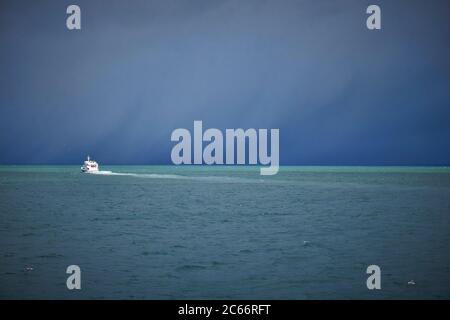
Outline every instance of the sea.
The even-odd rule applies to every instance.
[[[79,166],[0,166],[0,299],[450,299],[450,167],[282,167],[276,176],[261,176],[257,166],[102,166],[100,174],[82,174]],[[80,266],[81,289],[68,290],[66,269],[72,265]],[[373,265],[380,267],[380,289],[369,290],[367,268]]]

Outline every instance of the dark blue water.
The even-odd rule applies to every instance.
[[[31,167],[2,166],[0,173],[0,298],[52,298],[177,299],[218,298],[256,299],[439,298],[450,299],[450,170],[446,168],[283,167],[278,175],[270,177],[260,176],[258,168],[234,167],[103,167],[113,172],[97,175],[79,174],[79,166]],[[69,291],[66,287],[66,267],[73,264],[79,265],[82,273],[82,290]],[[368,290],[366,286],[366,268],[373,263],[381,267],[381,290]],[[413,279],[416,285],[407,285]]]

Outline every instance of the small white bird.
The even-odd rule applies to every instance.
[[[415,285],[416,284],[414,280],[410,280],[408,283],[408,285]]]

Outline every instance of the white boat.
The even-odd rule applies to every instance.
[[[86,160],[81,168],[81,171],[86,173],[97,172],[99,171],[98,163],[95,161],[93,159],[92,161],[88,155]]]

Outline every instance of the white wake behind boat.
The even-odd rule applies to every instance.
[[[81,171],[87,173],[97,172],[99,171],[99,167],[97,162],[93,160],[92,161],[88,155],[86,160],[81,168]]]

